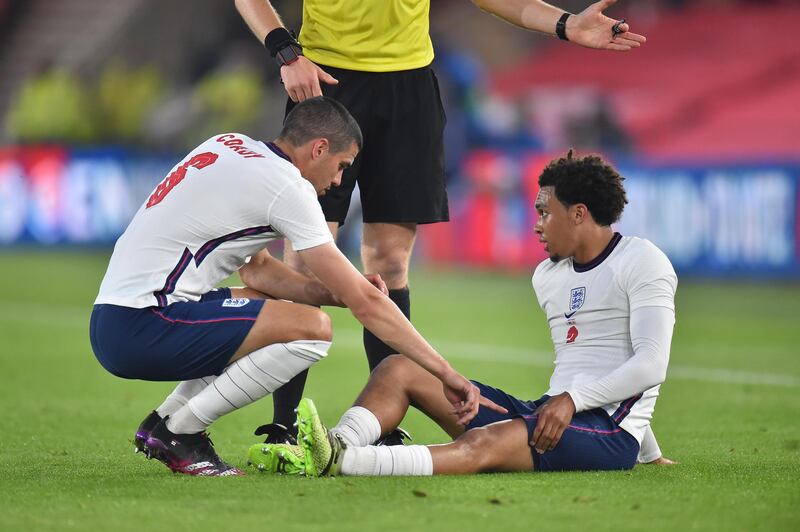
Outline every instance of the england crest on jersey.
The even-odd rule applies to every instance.
[[[585,287],[580,287],[578,288],[573,288],[570,294],[569,311],[573,313],[582,307],[585,301],[586,289]]]

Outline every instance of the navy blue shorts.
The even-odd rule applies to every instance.
[[[223,288],[206,293],[199,302],[179,302],[163,307],[151,307],[139,309],[107,304],[95,305],[91,316],[90,327],[90,339],[96,357],[103,367],[111,373],[122,378],[156,381],[180,381],[221,374],[249,332],[264,304],[264,300],[248,299],[231,299],[231,289]]]
[[[635,438],[623,429],[601,408],[575,414],[556,447],[551,451],[540,454],[531,448],[535,471],[574,471],[631,469],[635,465],[639,450],[639,444]],[[546,395],[535,401],[522,401],[498,389],[473,381],[479,388],[482,395],[507,409],[509,413],[503,414],[481,407],[478,414],[467,426],[467,430],[510,419],[521,418],[526,422],[528,430],[528,441],[530,441],[537,423],[536,409],[550,398]]]

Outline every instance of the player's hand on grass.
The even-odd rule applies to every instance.
[[[296,103],[314,97],[322,95],[320,81],[329,84],[338,84],[338,81],[304,56],[300,56],[297,60],[290,64],[282,66],[280,70],[281,79],[288,94],[291,100]]]
[[[602,0],[591,5],[581,12],[568,18],[566,22],[566,35],[569,41],[591,48],[619,51],[627,51],[640,46],[646,42],[646,38],[642,35],[631,33],[628,23],[623,23],[618,26],[619,32],[615,35],[612,28],[620,21],[605,16],[602,12],[616,2],[616,0]]]
[[[642,465],[661,465],[666,466],[673,465],[677,465],[680,463],[667,458],[662,455],[662,456],[656,459],[649,462],[643,462]]]
[[[573,401],[569,393],[565,392],[551,398],[537,409],[535,413],[538,417],[538,421],[529,445],[541,454],[554,449],[558,443],[564,431],[571,421],[576,409]]]
[[[442,379],[444,394],[453,407],[452,414],[458,418],[458,423],[463,426],[468,424],[478,413],[480,406],[486,407],[501,413],[507,413],[506,409],[498,405],[486,397],[481,396],[480,391],[473,383],[455,371],[452,371],[446,375]]]

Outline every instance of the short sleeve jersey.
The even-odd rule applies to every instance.
[[[546,314],[556,355],[555,367],[547,394],[552,396],[606,376],[623,364],[634,355],[630,332],[630,315],[638,308],[652,306],[666,307],[674,313],[674,297],[677,286],[677,277],[666,255],[648,240],[616,235],[604,252],[588,265],[576,265],[571,258],[554,263],[547,259],[537,267],[532,280],[539,303]],[[660,387],[655,386],[634,397],[602,407],[612,418],[621,419],[620,426],[640,442],[652,416]]]
[[[318,64],[352,70],[374,72],[390,72],[414,69],[429,65],[435,56],[429,33],[429,20],[430,0],[303,0],[303,21],[299,39],[308,58]]]
[[[236,133],[214,136],[200,145],[178,163],[141,206],[116,244],[95,303],[140,308],[166,305],[178,301],[195,301],[245,264],[247,258],[265,247],[270,240],[286,237],[297,251],[311,248],[333,241],[314,189],[284,153],[277,148]]]

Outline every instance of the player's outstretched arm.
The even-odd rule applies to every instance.
[[[238,271],[242,282],[248,287],[268,295],[276,299],[283,299],[299,303],[321,306],[345,306],[343,302],[332,294],[320,281],[295,270],[270,255],[267,250],[263,250],[250,258],[252,259]],[[380,276],[376,274],[367,274],[363,277],[384,294],[388,296],[388,289]]]
[[[331,84],[338,84],[337,80],[301,54],[293,63],[280,66],[281,78],[288,95],[295,102],[322,95],[320,82]],[[285,28],[278,14],[268,0],[235,0],[236,8],[253,33],[264,44],[268,35],[274,30]]]
[[[503,408],[480,396],[478,389],[468,380],[454,370],[444,358],[423,338],[392,301],[360,274],[332,242],[298,252],[308,268],[335,296],[341,299],[359,321],[379,338],[402,354],[417,363],[442,382],[445,395],[453,407],[453,412],[462,424],[468,423],[477,413],[480,405],[503,412]]]
[[[630,32],[629,25],[606,16],[602,12],[617,1],[615,0],[602,0],[591,5],[581,12],[568,17],[565,24],[565,35],[569,41],[589,48],[625,51],[641,46],[647,40],[644,36]],[[565,11],[540,0],[472,0],[478,7],[505,20],[510,23],[523,28],[551,35],[556,35],[556,26]]]

